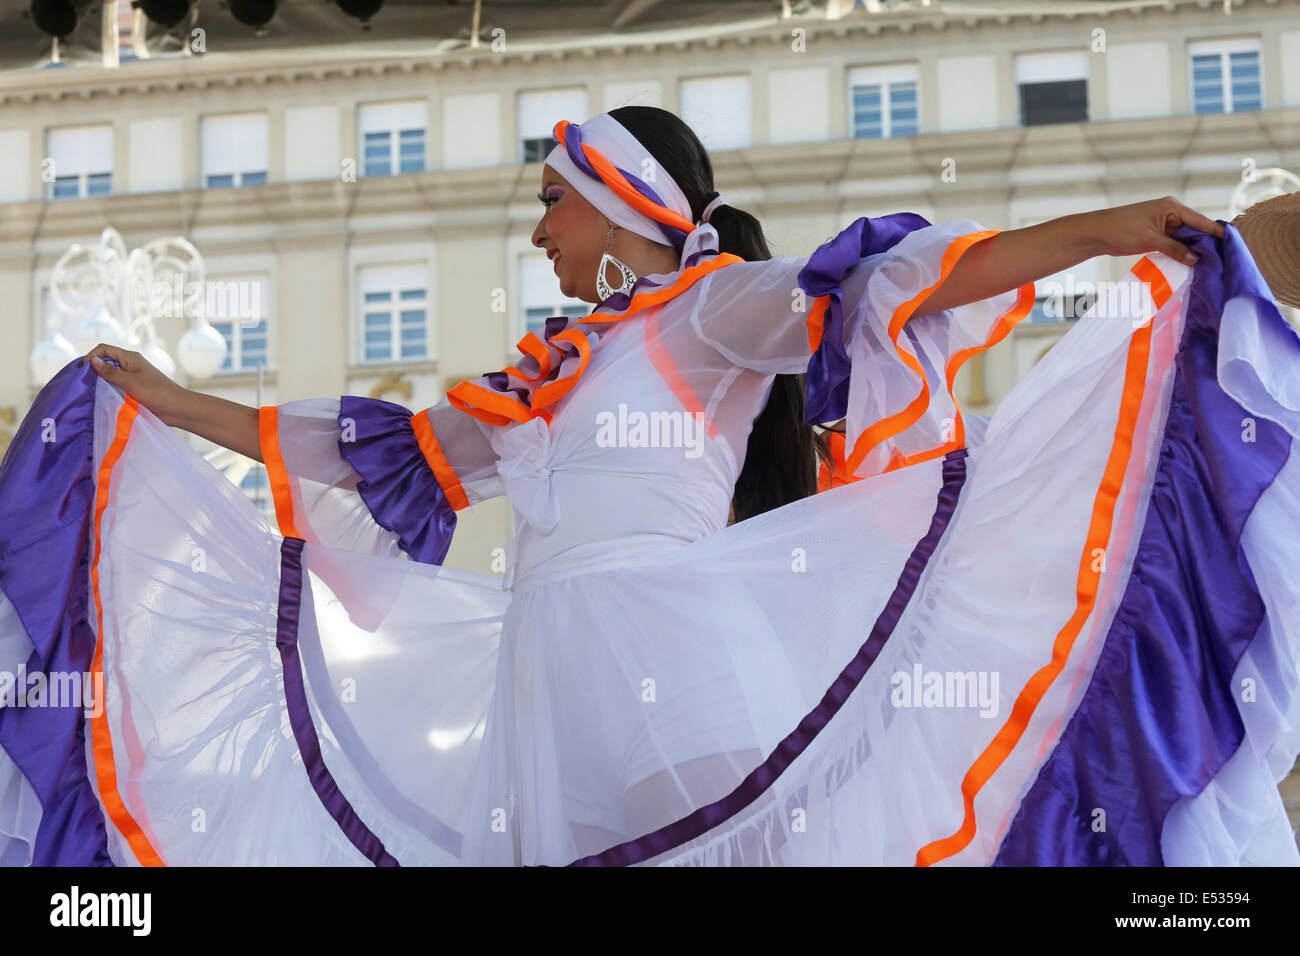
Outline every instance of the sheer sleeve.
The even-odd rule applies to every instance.
[[[495,455],[483,424],[452,407],[446,398],[415,414],[400,404],[348,394],[337,399],[316,398],[262,407],[259,412],[261,448],[273,493],[277,521],[283,535],[365,553],[407,557],[432,564],[441,564],[449,548],[459,510],[502,493]]]
[[[779,256],[766,260],[734,263],[706,275],[699,281],[700,294],[695,298],[691,320],[699,337],[737,366],[769,374],[804,373],[820,344],[835,340],[842,353],[866,295],[867,282],[886,252],[911,231],[930,227],[922,217],[903,213],[876,219],[861,218],[819,247],[810,257]],[[833,320],[826,308],[832,296],[843,303]],[[826,422],[842,415],[818,419]]]
[[[735,365],[770,374],[805,373],[807,421],[815,424],[847,419],[845,439],[846,476],[862,477],[942,455],[966,446],[967,433],[952,383],[964,361],[999,341],[1029,312],[1035,298],[1032,284],[969,305],[913,319],[912,312],[944,279],[968,248],[996,233],[966,219],[932,226],[919,216],[903,213],[876,219],[860,218],[805,258],[786,257],[732,264],[705,277],[690,319],[699,337]]]

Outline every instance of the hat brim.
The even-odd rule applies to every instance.
[[[1300,309],[1300,192],[1292,192],[1263,201],[1249,207],[1232,220],[1232,225],[1238,230],[1277,302]]]

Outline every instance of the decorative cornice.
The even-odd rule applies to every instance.
[[[715,180],[744,207],[761,217],[802,214],[847,203],[869,206],[925,199],[939,204],[959,195],[963,204],[1143,186],[1162,193],[1236,178],[1242,155],[1277,155],[1285,165],[1300,164],[1300,107],[1231,114],[1196,115],[928,134],[888,140],[840,139],[723,151],[714,156]],[[69,241],[85,241],[110,223],[127,235],[151,235],[169,229],[218,246],[233,236],[248,247],[271,251],[289,244],[332,243],[338,234],[378,230],[394,240],[428,241],[461,238],[483,228],[495,233],[533,221],[537,211],[534,194],[540,164],[429,171],[346,182],[330,179],[271,183],[232,189],[189,189],[87,198],[0,204],[0,262],[63,251]],[[939,175],[947,158],[956,158],[956,182],[943,182]],[[1185,156],[1209,157],[1208,164],[1188,166]]]
[[[978,29],[985,25],[1039,24],[1048,19],[1072,20],[1079,16],[1102,19],[1123,11],[1136,15],[1171,13],[1183,8],[1221,7],[1221,0],[1077,0],[1044,10],[1033,0],[1023,0],[1023,6],[1015,10],[944,8],[941,3],[870,13],[860,10],[836,20],[817,15],[694,29],[687,37],[679,31],[654,31],[640,35],[574,36],[570,39],[514,44],[501,53],[467,46],[444,48],[416,56],[355,60],[363,46],[347,47],[349,59],[320,64],[319,57],[328,50],[317,49],[299,54],[268,54],[260,66],[245,66],[256,54],[207,54],[199,56],[173,56],[137,62],[115,69],[80,66],[63,69],[0,73],[0,107],[57,101],[73,95],[85,98],[202,90],[217,85],[233,88],[305,81],[323,82],[390,75],[436,73],[454,64],[470,70],[482,66],[501,68],[536,63],[540,57],[552,61],[650,55],[665,49],[682,53],[742,50],[758,42],[788,44],[792,28],[805,29],[809,43],[822,36],[848,40],[858,37],[876,37],[887,32],[910,34],[917,24],[928,24],[934,29]],[[1274,6],[1278,0],[1264,0],[1263,6]],[[1235,0],[1239,8],[1246,0]]]

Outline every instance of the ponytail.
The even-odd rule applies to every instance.
[[[806,409],[803,374],[779,374],[775,376],[767,402],[755,420],[749,438],[744,463],[733,492],[732,511],[735,521],[741,521],[816,493],[818,463],[831,460],[827,439],[805,422]],[[712,166],[706,151],[688,125],[672,113],[655,107],[631,106],[611,110],[608,114],[631,132],[650,151],[683,191],[697,220],[714,194]],[[723,204],[715,207],[708,219],[719,235],[719,251],[734,254],[749,262],[773,258],[758,220],[746,211]]]

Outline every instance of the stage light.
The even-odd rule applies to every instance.
[[[229,0],[228,6],[232,16],[239,22],[251,27],[258,28],[262,27],[274,17],[277,10],[276,0]]]
[[[140,0],[136,4],[144,13],[149,20],[166,28],[171,28],[181,21],[187,14],[191,6],[191,0]]]
[[[347,14],[360,20],[364,23],[373,17],[383,6],[383,0],[336,0],[339,7]]]
[[[69,36],[75,28],[77,20],[77,13],[71,0],[31,0],[31,18],[38,28],[49,35],[61,38]]]

